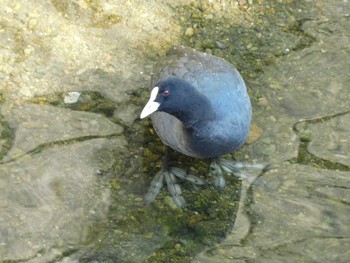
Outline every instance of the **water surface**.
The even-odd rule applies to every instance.
[[[184,0],[175,4],[171,1],[129,1],[123,4],[116,1],[4,1],[0,11],[0,159],[0,262],[269,262],[346,262],[350,256],[349,197],[350,144],[349,139],[350,98],[349,83],[350,6],[347,0],[304,2],[286,0],[271,4],[266,1],[197,2]],[[244,147],[229,158],[252,162],[266,162],[271,164],[269,172],[253,174],[259,177],[254,184],[228,177],[228,185],[222,192],[212,187],[195,187],[185,182],[182,187],[189,209],[177,209],[165,189],[148,208],[141,201],[152,177],[160,168],[164,150],[149,121],[139,121],[138,116],[149,95],[148,90],[153,66],[173,44],[184,44],[225,58],[237,67],[246,81],[253,104],[254,116],[251,135]],[[208,163],[173,153],[173,164],[206,178]]]

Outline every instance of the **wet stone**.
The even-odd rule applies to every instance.
[[[347,114],[339,116],[335,116],[327,120],[314,123],[308,124],[309,129],[311,130],[314,135],[313,139],[310,143],[308,148],[309,152],[318,157],[349,166],[350,171],[350,137],[349,139],[350,131],[350,113]]]
[[[2,197],[0,201],[1,216],[6,220],[0,224],[1,241],[1,256],[2,260],[10,259],[25,260],[35,257],[42,251],[46,251],[41,257],[42,262],[47,262],[57,257],[57,253],[62,255],[71,249],[77,249],[84,243],[91,241],[88,234],[92,225],[104,219],[108,210],[110,199],[110,189],[107,182],[96,175],[96,170],[110,168],[114,161],[114,155],[116,151],[121,151],[115,145],[126,145],[121,139],[108,140],[104,139],[95,139],[71,145],[51,148],[30,156],[30,158],[22,158],[18,160],[0,165],[0,176]],[[103,159],[98,157],[103,151]]]
[[[350,97],[350,93],[347,92],[349,80],[348,75],[349,67],[348,61],[344,58],[349,55],[348,44],[350,36],[348,28],[348,20],[341,13],[350,12],[349,5],[340,2],[338,3],[340,13],[336,16],[332,17],[327,13],[330,19],[320,18],[320,20],[308,21],[302,24],[302,32],[313,36],[311,45],[304,48],[296,52],[289,53],[269,68],[263,77],[267,87],[265,96],[271,100],[271,105],[277,110],[285,112],[288,116],[293,116],[297,118],[313,118],[340,113],[348,109]],[[324,1],[325,10],[329,9],[334,11],[336,8],[331,1]],[[337,30],[338,34],[330,34],[333,30]],[[325,29],[320,31],[320,28]]]
[[[241,235],[231,236],[217,248],[212,248],[198,255],[193,262],[232,262],[232,260],[244,260],[264,262],[280,262],[287,258],[294,262],[302,261],[309,262],[322,258],[326,260],[320,262],[346,262],[344,259],[350,256],[349,252],[344,249],[350,245],[347,235],[350,230],[348,222],[348,214],[350,213],[348,187],[350,181],[349,172],[337,172],[313,168],[309,166],[285,165],[268,172],[259,178],[264,180],[265,184],[255,185],[251,190],[251,194],[247,196],[244,211],[248,211],[235,221],[243,220],[237,227],[249,229],[245,232],[241,232],[234,227],[233,233],[241,233]],[[209,255],[210,261],[205,261]]]
[[[302,145],[310,154],[328,162],[349,165],[348,117],[338,115],[328,119],[323,117],[348,111],[349,105],[349,8],[348,1],[321,0],[317,1],[232,1],[228,4],[209,1],[112,1],[24,1],[17,3],[5,0],[0,11],[0,113],[1,148],[0,153],[0,261],[40,262],[191,262],[200,250],[214,246],[197,257],[193,262],[284,262],[290,260],[298,262],[343,262],[350,257],[348,248],[349,182],[348,169],[316,169],[318,162],[297,163]],[[253,134],[248,143],[232,155],[239,160],[270,163],[272,167],[251,185],[231,177],[227,178],[227,187],[220,191],[211,186],[197,187],[181,182],[184,196],[189,205],[186,210],[171,209],[168,192],[164,188],[154,203],[146,208],[142,200],[152,176],[160,169],[164,148],[147,121],[137,121],[139,111],[148,98],[153,64],[163,56],[171,45],[182,43],[227,59],[237,67],[246,81],[253,105]],[[207,163],[174,153],[173,164],[209,180]],[[323,118],[323,122],[308,122],[302,134],[292,128],[303,118]],[[64,94],[79,92],[77,103],[64,104]]]
[[[8,153],[5,160],[7,160],[30,151],[42,145],[58,142],[64,143],[64,141],[77,140],[81,137],[88,136],[99,136],[101,137],[113,134],[116,135],[121,135],[123,128],[105,118],[100,118],[99,115],[86,112],[76,111],[72,111],[50,106],[42,106],[31,104],[24,104],[18,107],[12,107],[9,109],[3,108],[4,116],[9,122],[11,126],[16,128],[13,144],[11,149]]]

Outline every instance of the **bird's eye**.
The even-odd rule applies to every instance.
[[[170,94],[169,90],[164,90],[162,94],[165,98],[166,97],[170,95]]]

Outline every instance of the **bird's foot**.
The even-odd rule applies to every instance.
[[[240,162],[235,161],[222,158],[216,159],[218,160],[213,160],[210,166],[210,174],[213,178],[213,183],[216,187],[221,188],[225,187],[226,181],[225,183],[224,173],[231,174],[244,180],[246,180],[252,184],[256,177],[245,171],[242,169],[262,170],[261,171],[267,170],[268,164],[260,164]]]
[[[198,177],[187,173],[183,170],[175,167],[169,167],[171,168],[161,170],[156,174],[152,180],[148,191],[144,198],[146,204],[149,204],[154,201],[154,200],[159,193],[164,184],[164,180],[166,182],[168,190],[170,193],[174,202],[177,206],[182,208],[186,206],[186,203],[184,199],[181,194],[182,193],[180,185],[177,182],[176,177],[186,180],[198,185],[202,185],[206,183]]]

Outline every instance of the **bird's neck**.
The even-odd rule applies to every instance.
[[[187,106],[182,107],[180,111],[176,113],[175,117],[176,117],[183,123],[186,128],[191,129],[199,129],[215,119],[216,115],[210,102],[206,97],[200,94],[195,101],[190,104],[183,103]]]

